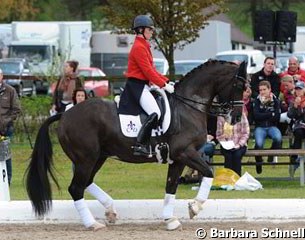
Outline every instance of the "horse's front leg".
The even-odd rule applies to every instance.
[[[180,177],[185,166],[185,165],[179,162],[173,162],[175,163],[169,165],[168,170],[166,186],[166,192],[164,200],[163,213],[163,218],[166,224],[167,231],[168,230],[172,230],[181,229],[181,224],[179,220],[174,215],[174,207],[176,195],[176,191],[178,186],[179,181],[179,177]]]
[[[213,174],[209,166],[206,161],[203,160],[198,152],[194,149],[190,149],[188,150],[187,150],[181,154],[179,159],[186,165],[191,168],[199,171],[203,176],[197,195],[193,201],[189,203],[189,214],[191,219],[195,217],[201,211],[203,207],[202,207],[205,202],[208,198],[212,184],[213,180]]]

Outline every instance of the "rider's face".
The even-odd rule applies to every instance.
[[[144,35],[147,40],[151,39],[152,36],[154,32],[154,29],[152,28],[145,28],[144,31]]]

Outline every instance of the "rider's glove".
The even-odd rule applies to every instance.
[[[167,82],[163,88],[164,90],[170,93],[173,93],[175,89],[174,87],[175,86],[171,84],[167,84]]]

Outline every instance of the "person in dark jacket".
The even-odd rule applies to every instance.
[[[272,144],[271,149],[280,149],[282,144],[282,136],[280,131],[277,126],[279,122],[280,118],[280,102],[276,96],[271,92],[271,86],[269,81],[261,81],[259,84],[259,94],[255,100],[253,104],[253,119],[255,123],[254,138],[255,136],[255,149],[263,149],[266,137],[270,137],[272,140]],[[259,175],[262,171],[262,166],[258,164],[256,166],[256,170]],[[256,156],[255,158],[257,163],[261,163],[263,160],[261,156]],[[268,162],[273,162],[273,156],[268,156]]]
[[[0,71],[0,135],[5,137],[12,138],[14,130],[13,123],[21,112],[20,104],[16,90],[11,86],[3,82],[3,74],[1,68]],[[12,159],[7,159],[6,162],[7,173],[8,181],[9,185],[10,185],[12,177]]]
[[[259,83],[262,81],[268,81],[271,85],[271,90],[273,94],[277,97],[279,97],[280,91],[280,84],[281,84],[279,75],[278,74],[274,72],[275,63],[275,59],[272,57],[267,57],[264,61],[264,66],[261,70],[257,72],[252,75],[251,80],[252,98],[256,98],[259,94]]]

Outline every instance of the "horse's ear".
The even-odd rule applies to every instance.
[[[243,61],[239,66],[238,72],[238,76],[242,76],[245,77],[247,76],[247,65],[245,61]]]

